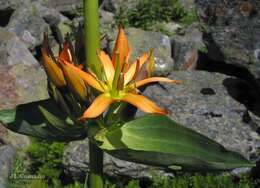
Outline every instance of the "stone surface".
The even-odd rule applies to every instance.
[[[50,0],[41,1],[43,0],[36,0],[40,3],[45,6],[50,7],[48,8],[53,8],[57,10],[65,15],[70,17],[70,16],[74,17],[83,6],[83,1],[81,0],[54,0],[56,1]]]
[[[29,2],[31,0],[0,0],[0,11],[5,11],[3,10],[7,11],[10,10],[14,10],[18,7]]]
[[[48,97],[47,88],[47,79],[44,71],[39,64],[31,54],[23,42],[20,41],[18,37],[14,34],[7,31],[3,29],[0,29],[0,83],[1,87],[0,94],[0,109],[13,108],[19,104],[26,103],[47,98]],[[6,144],[12,145],[16,148],[23,148],[29,145],[29,141],[28,137],[18,134],[12,132],[0,125],[0,141]]]
[[[8,30],[17,34],[22,41],[26,44],[26,46],[32,50],[34,49],[34,47],[38,46],[42,43],[43,39],[43,32],[47,32],[48,30],[48,25],[41,16],[39,11],[35,5],[31,4],[29,5],[31,6],[22,6],[15,10],[11,17],[7,27]]]
[[[0,188],[4,188],[7,187],[8,178],[10,174],[12,167],[12,166],[14,159],[15,153],[16,153],[14,149],[10,146],[1,146],[0,144]]]
[[[178,71],[172,73],[169,77],[173,79],[177,79],[183,82],[181,85],[172,85],[168,84],[156,85],[151,86],[146,89],[143,94],[155,102],[160,106],[168,110],[171,118],[177,122],[185,126],[193,129],[207,136],[225,146],[226,148],[240,153],[249,159],[256,160],[259,155],[260,141],[260,136],[250,125],[250,124],[244,121],[244,116],[247,110],[245,106],[237,101],[228,94],[233,91],[230,87],[233,83],[231,82],[238,82],[238,87],[240,80],[217,73],[210,73],[202,71]],[[144,114],[139,111],[138,115]]]
[[[195,8],[195,6],[194,1],[196,0],[194,0],[183,0],[179,1],[185,10],[187,10]]]
[[[238,1],[214,0],[196,0],[195,3],[199,13],[199,15],[207,26],[208,30],[208,34],[206,38],[208,45],[208,53],[210,57],[214,60],[219,61],[223,61],[227,63],[238,64],[248,67],[259,67],[260,63],[259,55],[260,43],[260,16],[259,12],[260,8],[260,1],[255,1],[251,0],[245,1],[240,0]]]
[[[101,8],[100,13],[100,24],[103,25],[111,25],[115,24],[114,15],[114,14],[108,11],[102,10]]]
[[[104,175],[115,178],[125,177],[138,178],[151,178],[151,176],[155,174],[158,175],[169,176],[173,176],[172,174],[168,173],[157,167],[154,167],[141,164],[124,161],[111,156],[105,153],[104,158]],[[88,145],[88,139],[81,141],[75,141],[70,143],[64,153],[63,158],[63,164],[65,167],[65,173],[70,176],[77,180],[84,179],[89,171]]]
[[[201,31],[198,28],[198,24],[194,23],[186,29],[184,35],[176,35],[172,37],[172,54],[174,61],[174,69],[177,70],[190,70],[196,68],[198,57],[198,53],[199,49],[205,48],[205,45],[204,45]]]
[[[134,0],[104,0],[102,4],[102,8],[108,11],[110,11],[116,13],[122,9],[124,13],[125,12],[126,12],[131,9],[135,7],[138,3],[138,1]]]
[[[30,140],[27,136],[20,134],[18,134],[9,130],[2,125],[0,123],[0,143],[2,143],[6,145],[12,146],[14,149],[19,150],[23,149],[29,146],[30,144]]]
[[[25,45],[19,39],[16,35],[7,31],[3,29],[0,29],[0,83],[1,87],[0,94],[0,98],[5,100],[0,100],[0,109],[7,108],[12,108],[18,104],[30,102],[38,100],[44,99],[48,96],[47,89],[47,79],[44,71],[36,60],[32,55]]]
[[[147,52],[151,49],[154,49],[155,63],[155,75],[166,75],[170,73],[173,69],[173,67],[174,63],[172,58],[171,57],[171,42],[169,37],[158,32],[146,31],[139,29],[133,28],[129,28],[125,30],[131,47],[132,49],[131,57],[130,58],[130,62],[134,60],[145,52]],[[112,52],[114,45],[115,41],[114,41],[110,43],[110,51]],[[114,32],[112,37],[110,37],[114,40],[115,40],[117,32]]]

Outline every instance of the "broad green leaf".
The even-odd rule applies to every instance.
[[[86,126],[80,125],[74,125],[73,121],[68,117],[64,113],[60,112],[58,106],[50,99],[19,105],[15,109],[1,110],[0,113],[0,122],[6,127],[11,130],[18,133],[31,136],[49,140],[58,141],[68,141],[82,139],[86,137],[87,133]]]
[[[225,149],[224,147],[212,140],[192,130],[177,124],[166,116],[152,114],[140,118],[107,130],[103,130],[96,134],[95,138],[100,144],[100,148],[113,155],[119,158],[131,161],[154,165],[163,166],[174,169],[178,168],[179,169],[192,171],[195,170],[227,170],[240,167],[255,166],[253,165],[239,154]]]

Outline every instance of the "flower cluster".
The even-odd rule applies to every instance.
[[[50,80],[56,87],[67,87],[82,101],[90,101],[91,99],[88,93],[90,86],[98,95],[86,109],[80,119],[83,120],[90,118],[95,118],[102,114],[112,103],[121,101],[129,103],[135,106],[145,112],[150,113],[167,114],[167,112],[159,107],[153,102],[144,96],[140,94],[138,88],[152,82],[159,82],[180,83],[179,81],[170,79],[163,77],[151,77],[154,65],[154,60],[153,51],[147,52],[137,58],[134,62],[130,63],[129,58],[132,51],[123,28],[119,26],[119,31],[111,59],[103,50],[97,50],[97,55],[100,61],[102,69],[102,75],[97,75],[90,70],[83,70],[83,66],[76,61],[74,50],[69,42],[65,42],[61,51],[58,57],[54,57],[53,53],[49,47],[47,37],[45,36],[44,44],[42,48],[43,61],[44,61],[43,65]]]

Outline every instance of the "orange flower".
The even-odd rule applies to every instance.
[[[44,39],[43,46],[41,49],[42,54],[43,58],[43,65],[47,75],[51,82],[57,87],[62,87],[66,85],[66,82],[61,69],[56,62],[56,61],[49,46],[47,33],[44,34]]]
[[[167,114],[167,112],[159,107],[154,103],[141,94],[138,94],[137,88],[146,84],[159,81],[173,83],[180,83],[179,81],[166,78],[162,77],[151,77],[140,80],[136,79],[140,73],[146,62],[148,63],[148,73],[153,65],[153,52],[145,53],[129,66],[128,61],[130,53],[130,47],[124,31],[122,27],[120,27],[113,53],[112,60],[110,58],[104,51],[98,51],[97,53],[100,60],[102,64],[103,71],[102,78],[98,78],[94,73],[90,72],[86,72],[77,67],[70,63],[65,59],[61,61],[65,67],[74,71],[82,78],[84,82],[102,93],[98,97],[94,99],[93,103],[89,106],[80,119],[83,120],[89,118],[95,118],[102,114],[109,106],[111,103],[116,102],[122,101],[127,102],[135,106],[141,110],[148,113],[152,113]]]
[[[63,48],[60,53],[58,57],[54,57],[54,56],[49,46],[48,37],[46,33],[44,35],[44,39],[43,46],[41,49],[43,57],[43,65],[46,72],[49,78],[57,88],[58,87],[68,86],[72,92],[78,96],[78,98],[84,101],[88,100],[87,99],[87,90],[86,86],[84,82],[79,75],[75,71],[70,69],[62,63],[59,62],[61,61],[65,61],[71,64],[75,64],[75,60],[72,55],[74,52],[74,50],[70,42],[66,41],[63,46]]]

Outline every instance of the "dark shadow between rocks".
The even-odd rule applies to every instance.
[[[256,115],[260,117],[260,99],[259,90],[257,89],[252,85],[248,82],[244,80],[236,78],[226,78],[223,82],[223,84],[226,88],[229,95],[236,100],[241,103],[245,105],[247,108],[249,110]]]
[[[1,17],[0,22],[0,27],[4,27],[8,25],[10,18],[12,15],[14,11],[15,10],[9,9],[11,10],[1,10],[0,13],[0,19]]]

